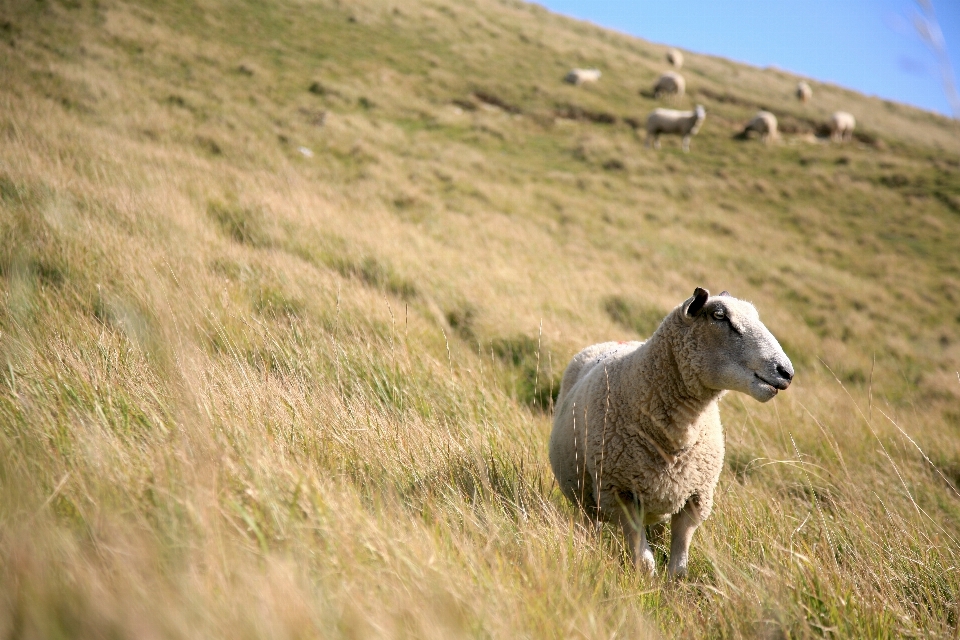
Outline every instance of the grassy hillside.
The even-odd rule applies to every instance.
[[[490,0],[197,2],[2,0],[0,15],[0,634],[10,638],[79,637],[957,637],[960,617],[960,124],[938,116],[816,82],[811,104],[796,103],[791,75],[686,53],[687,106],[704,103],[709,116],[687,155],[670,138],[654,153],[634,128],[658,102],[641,94],[664,68],[662,47],[553,15],[531,4]],[[587,343],[644,336],[698,285],[753,301],[797,367],[795,385],[766,405],[732,393],[721,402],[728,450],[713,517],[695,534],[689,579],[679,584],[645,581],[629,568],[618,532],[584,523],[556,490],[546,457],[553,396],[566,361]],[[761,105],[779,114],[785,140],[769,146],[732,137]],[[839,107],[858,117],[858,138],[845,146],[817,141],[815,130]],[[574,88],[559,81],[571,66],[597,66],[605,73],[597,86]]]

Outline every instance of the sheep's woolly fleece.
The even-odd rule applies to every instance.
[[[644,142],[646,146],[653,145],[656,150],[660,148],[659,138],[660,134],[675,134],[683,137],[682,144],[683,151],[689,151],[690,138],[698,132],[706,117],[706,113],[702,105],[697,104],[694,111],[679,111],[671,109],[658,108],[651,112],[646,122],[647,136]]]
[[[746,126],[743,132],[744,135],[751,131],[758,133],[763,141],[775,140],[779,137],[777,117],[769,111],[761,110],[756,114]]]
[[[660,76],[655,84],[653,89],[655,97],[663,95],[675,95],[681,98],[685,92],[685,79],[678,73],[671,71],[667,71]]]
[[[715,488],[723,465],[724,445],[718,402],[725,389],[739,390],[765,402],[789,385],[793,375],[792,365],[751,304],[724,294],[712,297],[700,288],[695,295],[673,310],[647,342],[608,342],[587,347],[573,358],[563,377],[550,443],[550,462],[564,495],[596,518],[621,522],[624,504],[639,503],[646,525],[680,512],[692,499],[695,527],[711,513]]]
[[[842,111],[838,111],[832,114],[830,126],[831,126],[831,137],[836,141],[848,140],[852,138],[853,132],[856,126],[856,122],[855,118],[852,114]]]

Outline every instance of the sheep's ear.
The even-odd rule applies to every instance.
[[[697,316],[704,306],[709,297],[709,291],[701,287],[697,287],[694,292],[694,295],[686,310],[686,314],[691,317]]]
[[[727,296],[729,297],[730,295],[728,291],[724,290],[718,295],[721,296]]]

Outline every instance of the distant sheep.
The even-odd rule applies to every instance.
[[[678,49],[672,48],[667,51],[666,55],[666,59],[669,64],[678,69],[682,68],[684,60],[683,54]]]
[[[832,114],[830,123],[831,139],[836,142],[843,142],[852,139],[853,134],[856,124],[855,117],[848,112],[838,111]]]
[[[682,97],[685,92],[685,81],[682,75],[675,72],[669,71],[662,74],[658,79],[653,88],[654,97],[659,98],[663,95],[672,95],[678,97]]]
[[[563,80],[566,82],[578,86],[588,83],[594,83],[598,81],[602,75],[600,70],[596,69],[585,69],[575,68],[570,70]]]
[[[811,99],[812,95],[812,89],[809,84],[804,81],[800,81],[797,85],[795,95],[801,102],[805,103]]]
[[[671,543],[668,574],[671,578],[683,576],[687,569],[689,548],[695,529],[709,516],[724,457],[724,437],[719,414],[719,400],[726,390],[741,391],[764,403],[789,387],[794,375],[793,366],[777,341],[760,320],[754,305],[722,293],[711,298],[707,290],[698,287],[692,296],[669,313],[651,337],[644,342],[608,342],[588,347],[572,358],[563,376],[549,446],[550,463],[563,495],[593,518],[620,524],[637,569],[651,576],[656,573],[655,559],[646,539],[645,527],[671,518]]]
[[[652,143],[655,149],[660,149],[659,137],[662,134],[671,134],[683,136],[682,147],[685,152],[689,151],[690,138],[698,132],[706,117],[704,106],[697,104],[694,111],[679,111],[671,109],[658,108],[649,114],[646,125],[647,136],[645,143],[648,147]]]
[[[775,115],[765,110],[760,110],[750,121],[739,136],[746,139],[750,133],[758,133],[762,142],[768,142],[779,138],[777,119]]]

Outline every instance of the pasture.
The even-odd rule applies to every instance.
[[[645,95],[666,65],[663,45],[627,37],[511,0],[293,1],[10,0],[0,4],[0,630],[4,637],[180,637],[281,638],[958,637],[960,620],[960,123],[816,81],[811,102],[797,102],[793,75],[684,52],[685,95],[674,108],[704,104],[708,117],[686,153],[668,136],[659,151],[643,148],[643,121],[661,102]],[[558,491],[546,457],[554,395],[568,359],[588,343],[643,338],[698,285],[752,301],[797,368],[793,386],[766,405],[732,392],[721,403],[727,454],[711,518],[696,532],[685,582],[648,581],[631,569],[618,530],[586,524]],[[778,114],[782,143],[732,139],[761,107]],[[839,146],[816,139],[817,128],[840,108],[857,116],[855,140]],[[572,67],[601,69],[599,82],[575,87],[562,81]],[[666,551],[654,540],[661,576]]]

